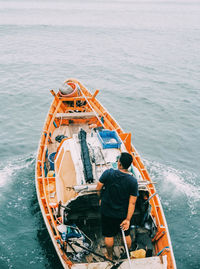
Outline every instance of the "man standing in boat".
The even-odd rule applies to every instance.
[[[105,238],[105,243],[107,251],[107,258],[112,259],[113,257],[114,236],[116,236],[120,230],[121,227],[125,232],[126,240],[129,250],[132,244],[130,233],[130,221],[133,215],[138,194],[138,185],[137,181],[131,174],[128,170],[133,160],[132,156],[128,153],[122,152],[118,160],[118,170],[109,169],[104,172],[100,178],[96,188],[101,198],[101,206],[102,228],[102,233]]]

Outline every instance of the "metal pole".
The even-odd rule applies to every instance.
[[[131,260],[130,259],[128,247],[126,241],[125,234],[123,229],[121,229],[123,240],[126,252],[129,264],[130,269],[132,269]]]

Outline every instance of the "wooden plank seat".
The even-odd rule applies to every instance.
[[[70,113],[58,113],[56,114],[56,118],[69,119],[73,119],[82,118],[80,119],[91,118],[96,117],[96,114],[93,112],[74,112]]]

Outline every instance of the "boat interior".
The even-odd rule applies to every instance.
[[[51,136],[51,142],[48,146],[48,157],[57,152],[53,160],[56,185],[49,178],[49,204],[52,206],[53,214],[58,223],[57,227],[65,243],[65,249],[67,256],[71,258],[73,262],[77,263],[100,262],[105,260],[100,255],[105,256],[106,251],[104,239],[101,233],[101,220],[99,202],[99,198],[95,189],[98,181],[103,171],[110,168],[117,169],[117,158],[122,152],[127,150],[121,140],[116,141],[112,136],[112,131],[105,130],[101,127],[91,128],[89,123],[79,124],[69,123],[69,125],[60,125]],[[155,255],[154,250],[154,244],[152,240],[155,236],[157,231],[155,222],[151,214],[151,208],[149,201],[150,195],[147,187],[148,182],[141,180],[141,176],[137,168],[131,165],[130,172],[137,178],[139,186],[139,196],[137,200],[135,211],[131,221],[131,228],[132,246],[131,251],[133,258],[142,248],[142,257],[151,257]],[[127,258],[121,233],[119,235],[115,238],[114,259],[119,260]],[[50,159],[46,157],[46,173],[51,175],[51,166]],[[107,133],[106,141],[105,145],[101,142],[99,133],[103,133]],[[71,238],[65,235],[70,234],[68,230],[71,230]],[[53,205],[59,203],[58,208]]]

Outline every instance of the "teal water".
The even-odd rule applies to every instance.
[[[157,182],[156,188],[160,196],[168,224],[177,265],[181,269],[200,269],[199,249],[200,245],[200,187],[199,178],[200,139],[200,61],[199,57],[200,43],[200,2],[185,0],[166,1],[160,0],[125,1],[121,0],[76,0],[42,1],[0,0],[0,93],[1,105],[0,122],[1,126],[0,143],[0,268],[61,268],[42,219],[37,201],[34,180],[35,157],[42,128],[52,98],[48,89],[57,90],[64,80],[71,77],[79,78],[90,90],[100,89],[99,99],[120,124],[124,130],[132,132],[132,140],[145,163],[152,179]]]

